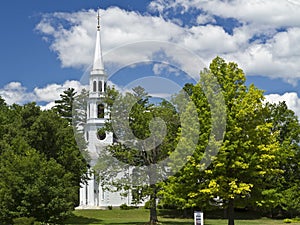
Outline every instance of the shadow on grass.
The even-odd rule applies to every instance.
[[[92,218],[88,218],[88,217],[72,215],[72,216],[65,221],[64,224],[72,225],[89,224],[98,224],[103,220]]]
[[[165,221],[161,223],[164,225],[191,225],[191,222],[181,221]]]
[[[183,211],[174,209],[161,209],[158,211],[158,215],[164,218],[192,218],[193,215],[191,211],[190,215],[191,214],[190,216],[189,213],[185,216],[184,217]]]
[[[190,222],[182,221],[183,222],[179,221],[159,221],[158,225],[188,225],[192,224]],[[141,222],[133,223],[135,222],[129,222],[125,223],[124,222],[120,223],[113,223],[111,224],[118,225],[122,225],[120,224],[125,225],[149,225],[149,223]]]
[[[108,224],[119,225],[123,224],[124,225],[144,225],[148,223],[142,222],[118,222],[120,223],[116,222],[118,223],[114,222],[112,223],[106,223]]]
[[[161,209],[163,210],[159,210],[159,216],[163,217],[164,218],[193,218],[194,214],[194,210],[189,210],[185,212],[181,210],[174,210],[176,209],[171,210],[167,210]],[[237,210],[239,209],[235,210],[235,219],[250,220],[254,220],[262,218],[261,214],[257,212],[249,210]],[[225,213],[224,210],[213,210],[211,211],[206,211],[205,210],[204,215],[206,219],[227,219],[226,211]]]

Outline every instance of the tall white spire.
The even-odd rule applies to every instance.
[[[100,28],[100,14],[98,9],[98,13],[97,20],[98,18],[97,31],[96,43],[94,56],[93,71],[97,71],[101,70],[104,71],[104,65],[102,55],[101,43]]]

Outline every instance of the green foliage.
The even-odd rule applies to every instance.
[[[74,137],[72,128],[66,120],[53,111],[41,111],[39,107],[34,103],[30,103],[23,106],[16,105],[8,106],[3,103],[0,107],[0,212],[0,224],[11,224],[14,218],[23,217],[32,217],[41,222],[58,222],[64,219],[77,203],[78,197],[79,184],[85,173],[86,169],[86,163],[81,154],[76,144]]]
[[[283,209],[287,211],[290,215],[292,217],[293,217],[298,214],[299,216],[300,208],[300,198],[299,183],[297,184],[291,184],[291,187],[288,189],[282,191],[281,200],[281,205]]]
[[[60,95],[61,99],[60,100],[56,100],[55,103],[54,110],[58,112],[58,114],[69,121],[70,124],[72,121],[72,113],[73,105],[75,98],[76,93],[74,88],[69,88],[63,92],[64,93]]]
[[[178,173],[167,181],[162,192],[164,199],[163,201],[175,204],[180,208],[185,208],[196,207],[207,208],[214,204],[224,207],[228,207],[228,213],[230,224],[233,224],[233,207],[238,204],[242,205],[259,203],[262,198],[262,192],[273,188],[273,178],[280,177],[284,174],[279,162],[283,159],[278,138],[279,132],[273,129],[272,121],[268,121],[266,118],[267,113],[263,103],[263,91],[257,89],[254,85],[246,86],[245,83],[246,78],[242,70],[234,63],[226,63],[222,58],[218,57],[212,61],[208,70],[204,70],[201,74],[200,82],[196,85],[188,85],[184,87],[188,92],[197,107],[200,126],[200,134],[197,148],[193,156],[189,158],[185,167]],[[213,112],[209,104],[214,104],[222,110],[221,103],[217,98],[216,104],[208,101],[214,94],[218,94],[215,89],[206,86],[208,77],[215,77],[218,81],[226,106],[226,130],[221,147],[217,141],[212,142],[217,148],[219,145],[219,151],[208,168],[202,171],[202,161],[209,142],[211,140],[210,133],[214,128],[214,118],[222,118],[221,116],[213,117],[219,112]],[[223,135],[216,132],[216,140]],[[214,200],[217,196],[220,200],[218,203]],[[220,119],[219,123],[223,124],[224,120]]]
[[[103,152],[94,170],[99,171],[101,181],[103,185],[112,184],[119,190],[123,189],[124,191],[132,190],[133,196],[133,204],[138,203],[149,196],[151,204],[150,217],[150,221],[157,221],[156,210],[156,194],[159,187],[156,184],[157,180],[161,179],[161,175],[166,175],[165,167],[161,167],[157,164],[166,158],[175,149],[177,142],[177,134],[180,123],[178,114],[175,108],[165,100],[155,104],[150,103],[150,97],[142,87],[133,88],[133,93],[119,94],[113,89],[108,89],[110,90],[104,101],[111,107],[111,118],[106,124],[105,128],[99,130],[100,135],[107,131],[114,132],[114,139],[115,143],[106,149],[108,153]],[[132,174],[126,175],[119,179],[116,175],[118,172],[131,170]],[[112,155],[117,161],[107,159],[106,155]],[[111,184],[111,177],[116,177]],[[112,106],[112,100],[115,102]],[[135,167],[133,171],[131,166]]]
[[[148,202],[145,202],[144,207],[146,209],[150,209],[151,208],[150,203],[150,201],[146,201]]]
[[[79,94],[75,96],[75,98],[73,102],[72,111],[73,116],[72,118],[72,122],[74,133],[75,138],[79,149],[86,160],[88,163],[90,159],[88,152],[87,151],[87,143],[85,137],[84,127],[86,123],[87,119],[87,111],[88,91],[84,89]]]
[[[100,140],[104,140],[106,136],[106,130],[104,127],[99,129],[98,128],[97,135],[98,136]]]
[[[24,149],[24,155],[16,155],[10,151],[4,152],[1,156],[0,169],[0,190],[0,203],[1,201],[0,209],[3,213],[3,219],[7,220],[7,219],[17,216],[35,217],[38,221],[44,221],[57,222],[64,218],[67,212],[73,209],[73,198],[74,190],[70,184],[72,178],[71,174],[66,172],[63,167],[52,159],[48,161],[34,150]]]
[[[286,223],[292,223],[294,221],[291,219],[284,219],[283,222]]]
[[[34,225],[35,219],[36,218],[30,217],[31,218],[23,217],[19,217],[21,218],[17,218],[13,219],[13,224],[16,225]]]
[[[133,206],[128,206],[128,205],[124,203],[125,204],[121,204],[120,207],[121,210],[127,210],[134,209],[137,207]]]

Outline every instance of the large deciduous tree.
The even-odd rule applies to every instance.
[[[191,97],[195,104],[199,113],[200,133],[198,147],[195,152],[186,165],[176,176],[170,178],[166,186],[165,196],[176,204],[180,204],[184,207],[202,207],[217,199],[227,208],[228,221],[228,225],[234,225],[234,207],[244,199],[251,199],[258,204],[261,193],[268,185],[264,182],[282,172],[279,166],[280,156],[280,148],[277,140],[278,132],[272,130],[272,122],[266,121],[264,114],[265,112],[263,91],[257,89],[254,85],[246,86],[244,73],[234,62],[226,63],[222,58],[218,57],[211,62],[209,69],[204,71],[201,75],[199,84],[192,87],[185,86],[190,92]],[[209,134],[212,129],[211,113],[211,108],[205,92],[202,91],[206,89],[202,80],[207,78],[207,74],[217,79],[223,96],[226,107],[226,130],[223,142],[219,149],[219,151],[208,168],[201,172],[201,161],[203,156],[203,152],[209,142]],[[179,192],[182,187],[183,192]]]
[[[12,219],[18,217],[33,217],[42,222],[57,222],[62,220],[68,212],[74,208],[78,202],[78,192],[80,182],[86,171],[86,163],[78,148],[73,135],[73,129],[65,118],[61,118],[54,110],[43,111],[34,103],[29,103],[23,106],[16,105],[8,106],[1,102],[0,109],[0,201],[0,224],[11,224]]]
[[[160,166],[158,163],[166,158],[176,145],[176,135],[180,124],[178,114],[172,104],[166,101],[151,102],[151,98],[142,87],[133,88],[133,93],[127,93],[124,95],[117,95],[115,91],[111,90],[105,101],[111,108],[111,117],[103,130],[114,132],[114,138],[115,142],[107,148],[109,155],[113,156],[116,160],[116,164],[108,162],[105,169],[105,158],[100,158],[99,163],[96,167],[100,173],[106,175],[101,177],[102,181],[106,179],[108,182],[112,176],[111,171],[117,171],[111,169],[112,165],[119,167],[119,172],[123,171],[122,177],[114,176],[113,185],[120,189],[131,190],[133,193],[134,201],[137,202],[149,196],[150,216],[149,220],[152,225],[158,223],[156,208],[158,183],[165,174],[165,168]]]
[[[272,132],[278,132],[277,140],[280,144],[280,167],[284,173],[280,176],[275,176],[268,182],[269,186],[269,189],[263,192],[263,198],[262,207],[268,210],[271,216],[276,215],[276,209],[283,209],[292,217],[300,212],[300,196],[299,192],[300,178],[300,166],[299,162],[300,150],[299,144],[300,140],[300,127],[298,119],[294,112],[287,108],[286,102],[281,102],[277,104],[266,103],[266,121],[273,123]]]
[[[63,221],[67,215],[74,207],[74,196],[77,192],[70,184],[72,181],[72,174],[64,169],[64,168],[53,159],[48,160],[36,151],[27,146],[22,143],[15,143],[17,148],[22,148],[23,153],[15,153],[12,149],[8,149],[1,154],[0,167],[0,218],[1,224],[10,224],[13,218],[18,217],[33,217],[37,220],[43,222],[51,222],[55,223]]]

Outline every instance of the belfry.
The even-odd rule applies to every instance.
[[[96,41],[93,65],[89,77],[89,94],[87,104],[87,121],[85,127],[85,138],[88,144],[88,151],[91,159],[90,163],[92,168],[97,162],[99,153],[104,147],[113,144],[113,134],[107,131],[105,135],[98,136],[98,129],[104,127],[106,121],[109,117],[107,108],[102,99],[106,91],[107,77],[105,72],[101,46],[100,23],[100,14],[98,10],[97,20],[98,18]],[[130,196],[125,197],[120,195],[120,192],[111,192],[107,190],[101,185],[101,181],[99,181],[93,171],[90,171],[89,180],[85,183],[81,184],[78,209],[91,209],[104,208],[110,206],[119,206],[122,204],[131,204],[131,200]]]

